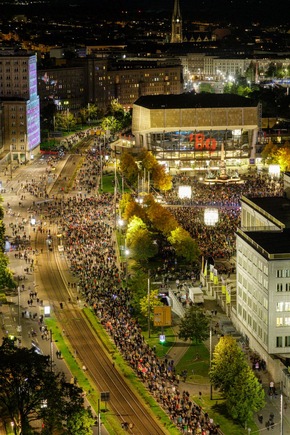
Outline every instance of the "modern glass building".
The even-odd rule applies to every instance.
[[[137,147],[145,147],[153,152],[159,160],[166,161],[169,166],[189,166],[202,169],[214,169],[223,158],[228,165],[255,164],[255,153],[261,121],[261,112],[259,104],[247,98],[229,94],[189,94],[143,96],[136,101],[133,107],[133,114],[132,131],[135,137],[135,143]]]

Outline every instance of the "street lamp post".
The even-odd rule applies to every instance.
[[[98,399],[98,435],[101,435],[101,412],[100,403],[100,399]]]
[[[281,387],[280,405],[280,420],[281,418],[280,423],[280,435],[283,435],[283,392]]]
[[[22,330],[20,318],[20,290],[19,279],[19,275],[18,277],[18,285],[17,289],[18,293],[18,321],[17,332],[18,332],[20,336],[21,334],[21,330]]]
[[[116,209],[117,191],[117,160],[116,149],[116,145],[115,147],[115,156],[114,173],[114,228],[116,231]]]
[[[10,169],[11,181],[12,179],[12,156],[13,158],[12,149],[12,145],[10,145]]]
[[[150,328],[151,330],[150,317],[150,289],[151,285],[150,280],[150,272],[148,269],[148,338],[150,338],[150,332],[151,334]]]
[[[210,369],[211,371],[212,363],[212,324],[210,321]],[[212,383],[210,383],[210,400],[212,400]]]
[[[100,162],[100,189],[102,193],[103,187],[103,168],[102,155],[102,151],[101,142],[99,142],[99,146]]]

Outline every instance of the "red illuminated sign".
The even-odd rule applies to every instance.
[[[194,146],[195,150],[207,150],[212,151],[216,149],[217,145],[216,139],[212,138],[205,138],[205,134],[199,133],[195,134],[191,133],[189,136],[189,140],[190,142],[194,142]]]

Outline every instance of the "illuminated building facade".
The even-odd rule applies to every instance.
[[[103,107],[107,107],[110,102],[115,99],[126,108],[132,108],[134,103],[140,96],[147,95],[172,94],[180,94],[183,90],[182,67],[176,60],[172,63],[162,60],[159,61],[134,59],[114,62],[93,58],[88,60],[87,71],[87,80],[88,96],[89,102],[96,102]]]
[[[56,106],[57,110],[67,110],[68,108],[72,111],[78,111],[86,106],[85,81],[85,67],[75,67],[64,67],[52,68],[44,70],[38,70],[38,91],[40,98],[42,108],[52,103]]]
[[[70,67],[66,66],[38,71],[38,90],[42,107],[52,102],[56,105],[58,110],[64,110],[68,109],[74,112],[78,111],[89,103],[97,104],[99,108],[107,109],[112,101],[116,100],[126,108],[131,108],[136,99],[143,95],[174,94],[182,93],[183,88],[182,67],[177,60],[161,60],[157,61],[151,60],[143,61],[139,59],[121,60],[112,60],[105,58],[92,57],[85,59],[79,60],[79,66]]]
[[[36,55],[31,55],[26,52],[20,54],[2,52],[0,56],[0,99],[2,111],[1,119],[2,145],[2,153],[9,153],[10,158],[17,163],[22,163],[32,158],[35,152],[38,152],[40,141],[40,125],[39,98],[37,92],[37,72]]]
[[[260,122],[260,106],[248,98],[227,94],[189,94],[148,96],[141,97],[134,103],[133,110],[132,131],[135,137],[135,143],[137,147],[145,147],[153,152],[159,160],[167,162],[169,166],[190,167],[200,169],[213,169],[218,166],[222,156],[228,165],[255,164],[255,152]]]
[[[255,349],[270,367],[272,373],[276,374],[276,381],[279,377],[280,362],[290,357],[290,246],[289,242],[290,236],[290,200],[285,189],[285,196],[281,197],[251,198],[242,197],[241,227],[237,233],[236,251],[237,255],[237,291],[236,308],[233,313],[237,327],[248,340],[251,349]],[[285,174],[283,179],[290,180],[289,174]]]

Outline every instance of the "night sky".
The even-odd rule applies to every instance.
[[[189,20],[218,22],[226,24],[250,24],[254,22],[264,24],[284,24],[290,22],[289,13],[289,0],[279,0],[276,2],[273,0],[180,0],[181,13],[184,21]],[[174,0],[111,0],[107,1],[103,0],[46,0],[51,4],[47,8],[40,6],[42,15],[48,15],[62,13],[73,16],[77,14],[81,15],[94,16],[98,18],[104,18],[121,19],[125,17],[132,18],[140,17],[141,18],[154,17],[171,19]],[[10,0],[11,4],[15,4],[16,0]],[[35,3],[31,8],[35,11]],[[21,6],[15,7],[20,10]]]
[[[184,19],[199,20],[223,21],[227,23],[231,22],[235,23],[242,22],[253,22],[273,23],[277,24],[289,21],[289,0],[279,0],[277,3],[272,0],[180,0],[181,13]],[[106,4],[106,12],[114,14],[127,10],[129,14],[132,12],[141,11],[145,15],[170,17],[173,9],[174,0],[113,0],[107,3],[101,0],[69,0],[83,4],[84,1],[89,5],[88,7],[97,11],[101,11]]]

